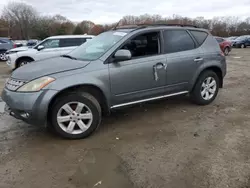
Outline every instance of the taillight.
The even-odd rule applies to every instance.
[[[18,46],[15,44],[13,44],[13,48],[16,48]]]

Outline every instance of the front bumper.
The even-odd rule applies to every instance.
[[[18,119],[20,119],[26,122],[26,123],[38,125],[45,125],[47,122],[47,117],[48,107],[51,100],[56,94],[59,91],[53,90],[42,90],[38,92],[26,93],[18,92],[14,92],[9,90],[5,88],[2,93],[2,98],[4,102],[5,102],[7,106],[7,110],[10,114],[11,115]]]
[[[16,53],[12,53],[10,54],[6,54],[6,59],[7,59],[6,63],[13,71],[16,67],[16,61],[18,57]]]

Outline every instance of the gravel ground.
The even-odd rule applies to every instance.
[[[250,188],[250,108],[249,104],[250,92],[250,49],[234,49],[228,59],[228,73],[225,79],[225,84],[214,103],[208,106],[194,106],[186,97],[180,97],[157,101],[114,112],[110,117],[106,117],[98,131],[92,136],[84,140],[71,141],[62,139],[47,132],[44,128],[28,125],[5,114],[1,114],[0,129],[0,188],[42,188],[46,187],[55,188],[87,188],[91,187],[104,188],[196,188]],[[10,72],[5,64],[1,62],[0,69],[0,89],[3,88],[4,81]]]

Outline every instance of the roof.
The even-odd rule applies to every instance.
[[[95,36],[91,35],[59,35],[57,36],[52,36],[47,38],[50,39],[55,39],[70,38],[92,38]]]

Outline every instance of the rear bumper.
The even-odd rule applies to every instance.
[[[56,90],[42,90],[38,92],[27,93],[15,92],[4,89],[2,93],[2,97],[3,101],[7,104],[6,110],[10,115],[16,117],[14,118],[20,119],[26,122],[27,123],[37,125],[45,125],[47,122],[47,117],[48,107],[50,102],[53,97],[57,92]]]

